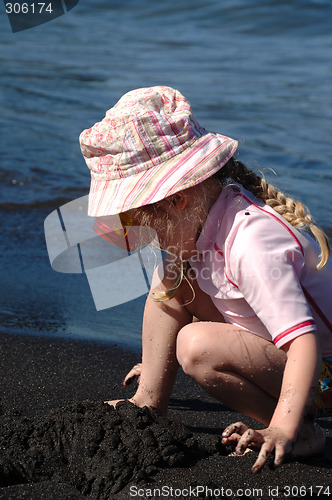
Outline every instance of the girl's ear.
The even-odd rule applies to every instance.
[[[188,195],[182,192],[180,192],[171,197],[171,202],[177,210],[182,210],[187,206],[188,200]]]

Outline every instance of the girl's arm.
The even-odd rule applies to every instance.
[[[146,406],[155,408],[160,414],[166,414],[172,389],[174,384],[176,375],[178,368],[178,363],[176,357],[176,341],[179,330],[187,324],[192,322],[193,317],[183,305],[182,293],[181,293],[184,283],[176,296],[165,302],[157,302],[152,299],[152,291],[148,296],[145,307],[143,320],[142,341],[142,364],[140,368],[140,379],[136,394],[129,400],[138,406]],[[107,402],[112,405],[116,404],[118,400]]]
[[[275,453],[274,466],[279,466],[283,461],[285,454],[292,452],[300,431],[304,418],[312,403],[314,398],[321,365],[321,357],[315,333],[307,333],[288,343],[284,348],[287,353],[287,357],[281,390],[278,402],[269,425],[266,429],[255,431],[239,423],[230,425],[223,433],[223,443],[227,444],[233,441],[237,441],[236,452],[243,453],[248,446],[260,446],[260,452],[252,471],[257,472],[263,467],[271,453]]]
[[[269,427],[282,427],[292,441],[296,439],[304,416],[307,414],[314,399],[321,367],[321,357],[318,342],[315,333],[309,333],[301,336],[286,344],[284,349],[287,354],[287,360],[284,373],[281,391],[277,406],[270,423]]]

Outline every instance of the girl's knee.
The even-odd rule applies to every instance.
[[[177,354],[177,359],[184,372],[189,375],[192,375],[195,369],[196,369],[207,361],[207,356],[206,339],[204,337],[200,323],[192,323],[183,327],[180,331],[177,338],[177,346],[176,350]]]

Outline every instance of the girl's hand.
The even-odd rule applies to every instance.
[[[123,383],[124,386],[130,385],[135,379],[136,376],[137,378],[137,383],[139,384],[142,366],[142,364],[140,363],[138,363],[129,371],[124,380]]]
[[[124,380],[123,383],[124,386],[131,384],[134,381],[135,377],[138,377],[137,383],[139,383],[141,372],[141,363],[138,363],[129,371]],[[114,400],[106,401],[104,402],[111,406],[115,407],[118,402],[123,401],[125,400],[123,399],[117,399],[119,400]],[[128,401],[135,403],[129,399]]]
[[[273,450],[275,455],[274,462],[274,466],[277,467],[281,465],[284,459],[285,455],[290,453],[294,443],[287,437],[282,429],[278,427],[271,427],[261,430],[255,430],[250,428],[241,422],[237,422],[227,427],[222,434],[222,443],[226,445],[237,442],[235,452],[241,456],[247,448],[252,449],[260,449],[258,457],[252,468],[252,472],[256,473],[260,471],[266,463]]]
[[[104,401],[105,404],[109,404],[109,405],[114,407],[115,408],[118,402],[123,401],[125,400],[123,399],[120,399],[116,400]]]

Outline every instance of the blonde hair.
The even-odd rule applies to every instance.
[[[160,235],[162,231],[166,236],[166,240],[173,232],[173,222],[165,205],[165,201],[171,203],[174,197],[170,196],[164,200],[148,205],[137,208],[133,213],[133,218],[138,221],[141,227],[147,226],[152,228],[152,224],[154,229]],[[195,294],[192,286],[186,275],[186,273],[189,267],[188,262],[179,257],[176,263],[172,262],[172,273],[177,275],[173,285],[171,287],[164,290],[151,292],[151,296],[154,301],[162,302],[167,301],[174,297],[176,294],[183,281],[183,280],[187,281],[193,293],[193,298],[190,302],[194,299]],[[200,197],[198,205],[204,205],[204,197]],[[178,237],[182,238],[181,233]],[[205,196],[209,196],[207,192]]]
[[[289,223],[296,228],[310,230],[319,244],[321,251],[320,260],[317,266],[318,270],[323,268],[326,264],[330,255],[330,244],[327,235],[314,222],[309,210],[304,204],[299,201],[295,201],[286,195],[271,184],[267,182],[264,176],[260,176],[253,171],[249,169],[241,162],[236,160],[232,157],[223,168],[222,168],[212,177],[223,187],[234,182],[241,184],[244,188],[254,194],[254,196],[262,200],[284,218]],[[146,225],[151,226],[152,221],[157,233],[159,226],[166,234],[172,234],[173,225],[167,210],[161,206],[161,201],[152,205],[148,205],[137,209],[137,215],[142,226]],[[178,275],[173,286],[168,289],[153,293],[152,298],[156,301],[167,301],[174,297],[183,281],[186,280],[193,291],[193,301],[194,299],[194,291],[192,286],[186,275],[189,265],[179,258],[178,267]],[[201,189],[199,198],[197,214],[202,212],[201,208],[209,198],[210,189],[205,180],[200,185]],[[168,197],[171,203],[172,197]]]

